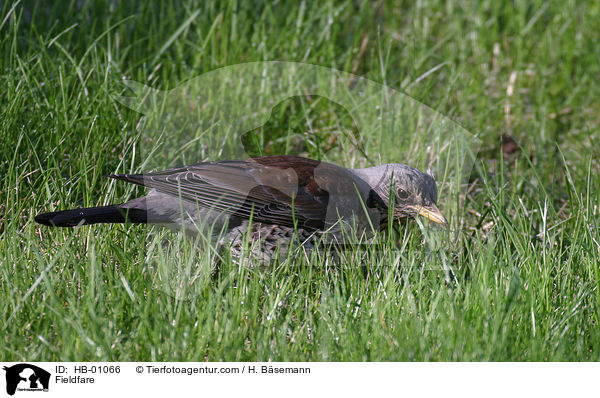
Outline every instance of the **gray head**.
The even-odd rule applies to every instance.
[[[419,215],[447,227],[448,222],[437,206],[437,185],[432,175],[424,173],[417,169],[410,166],[399,164],[384,164],[384,165],[363,169],[353,170],[366,181],[385,203],[389,204],[393,202],[394,208],[394,218],[413,217]]]

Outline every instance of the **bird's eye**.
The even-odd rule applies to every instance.
[[[399,188],[401,189],[398,189],[397,194],[398,198],[403,199],[403,200],[408,198],[409,197],[409,193],[403,189]]]

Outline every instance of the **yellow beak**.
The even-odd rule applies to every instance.
[[[436,206],[432,204],[432,205],[425,207],[414,207],[418,214],[436,223],[440,224],[445,227],[449,225],[447,220],[441,212]]]

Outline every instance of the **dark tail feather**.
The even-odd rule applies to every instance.
[[[35,221],[40,224],[48,226],[67,227],[73,227],[79,225],[85,225],[101,223],[122,223],[126,222],[135,223],[147,223],[147,211],[142,209],[126,208],[112,205],[106,206],[76,209],[53,212],[41,214],[35,217]]]

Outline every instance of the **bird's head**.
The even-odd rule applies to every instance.
[[[424,173],[417,169],[410,166],[399,164],[388,164],[376,167],[378,172],[379,181],[372,185],[375,192],[389,207],[393,202],[393,214],[395,219],[410,217],[414,217],[419,215],[444,226],[448,226],[448,222],[437,206],[437,187],[433,176],[428,173]]]

